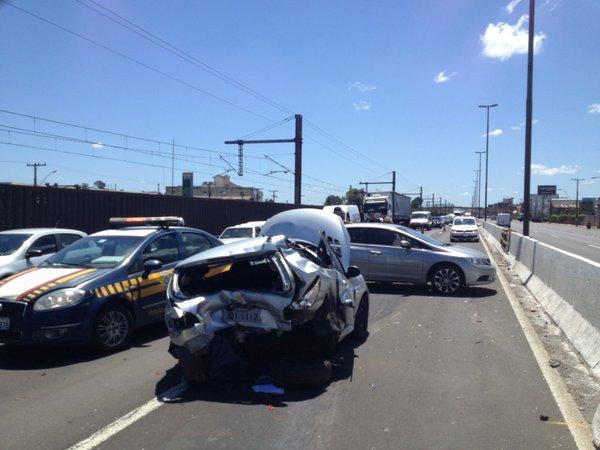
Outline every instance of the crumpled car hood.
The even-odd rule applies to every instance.
[[[350,266],[350,237],[347,230],[339,216],[322,210],[305,208],[286,211],[278,214],[267,220],[261,231],[261,236],[270,236],[283,235],[289,238],[306,241],[318,246],[321,240],[321,232],[325,232],[330,241],[339,252],[341,261],[345,270]]]

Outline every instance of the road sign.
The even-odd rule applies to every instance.
[[[537,191],[538,195],[556,195],[557,190],[557,186],[555,185],[538,185]]]

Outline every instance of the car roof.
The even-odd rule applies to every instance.
[[[116,229],[109,229],[100,231],[91,235],[94,236],[131,236],[146,237],[156,233],[170,231],[170,230],[194,232],[206,235],[210,234],[202,230],[189,227],[171,227],[165,228],[154,226],[137,226],[135,227],[127,227]]]
[[[67,233],[86,234],[80,230],[57,228],[23,228],[21,229],[15,229],[0,231],[0,234],[28,234],[49,233]]]
[[[235,225],[226,228],[239,228],[246,227],[261,226],[265,224],[265,221],[251,221],[247,222]]]

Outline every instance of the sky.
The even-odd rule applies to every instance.
[[[33,171],[26,162],[45,162],[37,177],[61,184],[104,182],[123,190],[151,191],[171,184],[173,141],[175,145],[174,180],[179,185],[182,171],[193,171],[196,185],[226,171],[237,184],[262,188],[266,198],[275,194],[278,201],[293,201],[293,144],[246,145],[243,177],[230,168],[237,168],[236,146],[225,145],[223,141],[244,138],[277,139],[294,137],[292,114],[304,116],[303,173],[303,204],[320,204],[328,194],[343,195],[349,186],[359,187],[361,181],[387,181],[397,171],[397,191],[415,193],[422,185],[424,196],[470,206],[480,151],[485,149],[486,117],[479,104],[499,104],[490,114],[488,203],[507,197],[522,199],[527,49],[528,0],[317,1],[252,1],[64,0],[56,1],[0,0],[0,111],[0,136],[0,181],[31,183]],[[575,178],[582,178],[580,196],[600,196],[600,165],[600,0],[537,0],[536,15],[532,165],[532,193],[538,184],[557,184],[561,195],[575,198]],[[143,37],[150,33],[162,47]]]

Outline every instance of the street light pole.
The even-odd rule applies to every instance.
[[[579,182],[585,180],[585,178],[572,178],[571,180],[576,182],[576,213],[575,222],[576,228],[579,224]]]
[[[479,167],[478,188],[478,198],[477,202],[478,212],[478,216],[480,219],[481,213],[481,183],[481,158],[485,151],[477,151],[474,153],[478,154],[479,158]]]
[[[486,108],[487,112],[486,138],[486,148],[485,152],[486,156],[485,167],[486,174],[485,181],[484,204],[484,220],[487,220],[487,207],[488,201],[487,203],[488,187],[488,177],[489,155],[489,124],[490,108],[497,107],[499,104],[491,104],[489,105],[479,105],[479,108]]]
[[[530,214],[530,195],[531,173],[531,154],[532,132],[532,96],[533,74],[534,44],[535,14],[535,0],[529,0],[528,51],[527,76],[526,118],[525,141],[524,187],[523,210],[523,236],[529,236]]]
[[[59,170],[57,169],[49,173],[44,177],[40,183],[41,184],[43,185],[45,180],[51,175],[59,172]]]

